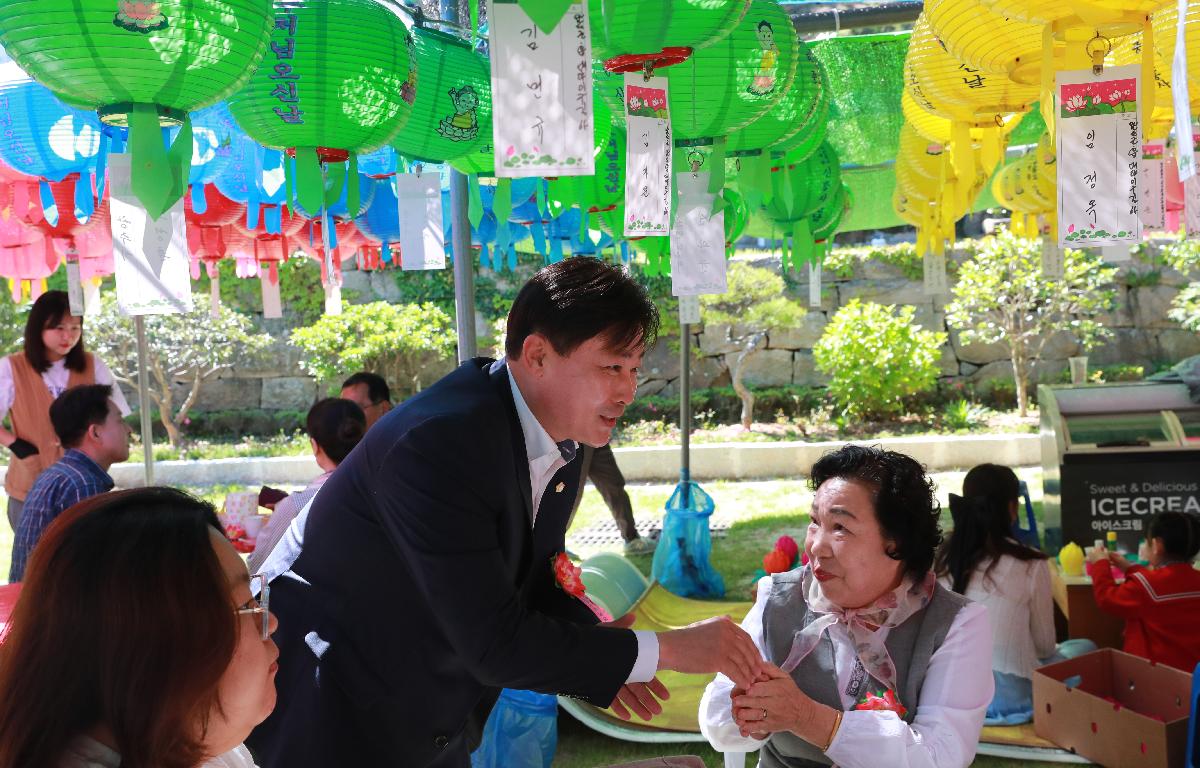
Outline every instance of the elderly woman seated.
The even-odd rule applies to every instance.
[[[707,688],[700,704],[700,730],[717,750],[729,752],[760,750],[760,768],[791,768],[834,764],[847,768],[927,766],[960,768],[972,763],[985,712],[993,694],[990,628],[986,609],[940,586],[930,568],[941,537],[933,488],[921,465],[906,455],[871,447],[847,446],[820,459],[812,469],[810,484],[816,492],[805,547],[809,565],[760,580],[757,601],[742,624],[771,666],[767,676],[743,691],[719,674]]]

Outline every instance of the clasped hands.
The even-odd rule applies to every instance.
[[[730,692],[731,708],[734,719],[742,736],[760,740],[765,739],[773,732],[790,731],[807,740],[817,703],[799,689],[789,674],[772,664],[763,661],[763,673],[749,686],[736,685]]]
[[[701,621],[680,629],[659,633],[659,670],[669,670],[689,674],[724,674],[745,690],[767,675],[767,664],[746,632],[728,617],[724,616]],[[662,712],[660,701],[669,699],[669,690],[655,677],[649,683],[628,683],[621,688],[611,705],[614,715],[627,720],[634,714],[645,721]],[[627,615],[604,626],[627,628],[633,624],[633,615]]]

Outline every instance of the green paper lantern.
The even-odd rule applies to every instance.
[[[656,53],[667,47],[689,47],[699,50],[727,36],[746,11],[750,0],[588,0],[588,13],[594,53],[598,58],[609,58],[624,54]]]
[[[775,0],[753,0],[747,13],[728,35],[708,47],[695,51],[684,63],[661,70],[667,76],[671,126],[675,142],[706,141],[726,135],[753,122],[784,99],[787,84],[795,78],[799,44],[789,17]]]
[[[264,55],[272,20],[271,0],[161,0],[153,2],[126,0],[8,0],[0,4],[0,44],[17,64],[67,103],[78,108],[95,109],[104,123],[130,127],[129,143],[133,169],[132,190],[154,219],[170,208],[186,190],[191,152],[191,131],[187,113],[216,103],[246,83]],[[183,125],[171,152],[162,145],[160,125]]]
[[[816,63],[814,73],[817,80],[815,101],[809,114],[802,117],[803,122],[800,129],[769,146],[771,152],[787,153],[799,160],[806,159],[823,143],[828,131],[832,99],[829,79],[824,67],[816,57],[811,46],[805,45],[801,53],[811,56]],[[797,83],[801,76],[798,71]],[[799,70],[803,65],[803,58]]]
[[[244,89],[229,98],[230,109],[238,124],[256,141],[270,148],[330,148],[352,153],[368,153],[390,142],[410,118],[416,97],[416,66],[413,39],[404,21],[392,10],[374,0],[276,0],[277,21],[271,35],[271,50]]]
[[[161,0],[157,2],[135,2],[131,0],[10,0],[0,4],[0,45],[31,76],[48,87],[66,103],[79,108],[99,110],[102,120],[123,126],[131,104],[155,105],[165,119],[179,125],[186,113],[219,102],[246,83],[266,51],[273,10],[269,0]]]
[[[467,175],[494,176],[494,150],[492,142],[492,128],[489,115],[489,122],[486,127],[487,133],[483,144],[472,152],[449,161],[449,165],[456,170]],[[481,131],[485,128],[481,124]]]
[[[730,133],[727,139],[726,151],[733,154],[746,154],[759,151],[788,141],[802,132],[814,130],[813,122],[820,117],[821,101],[825,101],[825,108],[827,114],[827,90],[820,64],[812,54],[810,47],[797,40],[798,50],[796,71],[782,99],[764,114],[745,127]]]
[[[470,154],[492,139],[490,74],[486,58],[472,50],[466,41],[437,30],[418,28],[413,31],[417,68],[410,80],[415,86],[416,95],[408,122],[393,142],[394,148],[407,159],[429,162],[443,162]]]
[[[620,73],[613,73],[606,70],[602,60],[597,59],[593,63],[593,94],[598,94],[609,110],[614,125],[625,126],[626,122],[624,107],[624,76]]]
[[[841,173],[838,155],[829,142],[824,142],[811,156],[804,160],[797,162],[790,156],[780,161],[778,167],[773,169],[771,182],[774,198],[765,207],[768,217],[777,222],[787,223],[805,220],[824,207],[841,187]]]
[[[809,217],[810,230],[813,239],[817,241],[828,239],[836,233],[841,222],[848,212],[850,203],[850,198],[844,185],[839,183],[833,192],[820,208]]]
[[[417,89],[415,47],[408,26],[394,10],[373,0],[276,0],[270,50],[244,89],[229,98],[230,111],[242,129],[254,140],[267,147],[287,150],[296,157],[294,180],[297,203],[309,210],[321,209],[323,196],[321,163],[338,164],[329,171],[350,180],[352,199],[357,200],[356,154],[370,152],[390,142],[410,118]],[[292,185],[291,163],[284,163]],[[339,164],[349,158],[350,168]]]

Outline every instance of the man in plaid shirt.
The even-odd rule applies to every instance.
[[[85,385],[66,390],[51,405],[50,416],[55,432],[66,451],[62,458],[39,475],[28,494],[14,543],[9,576],[9,582],[21,581],[31,552],[45,530],[63,511],[82,500],[112,490],[114,482],[107,472],[111,465],[129,458],[130,429],[122,420],[121,412],[112,399],[112,387],[108,385]]]

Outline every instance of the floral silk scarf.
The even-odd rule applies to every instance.
[[[919,583],[906,576],[897,588],[884,594],[871,605],[855,609],[844,609],[832,603],[824,596],[819,583],[813,575],[811,566],[805,566],[800,587],[804,590],[809,608],[819,617],[795,633],[790,651],[780,669],[790,673],[816,646],[827,629],[838,622],[846,625],[854,645],[858,658],[868,673],[890,689],[896,689],[896,677],[894,665],[887,650],[881,629],[896,627],[927,606],[931,599],[936,585],[936,576],[929,571]]]

